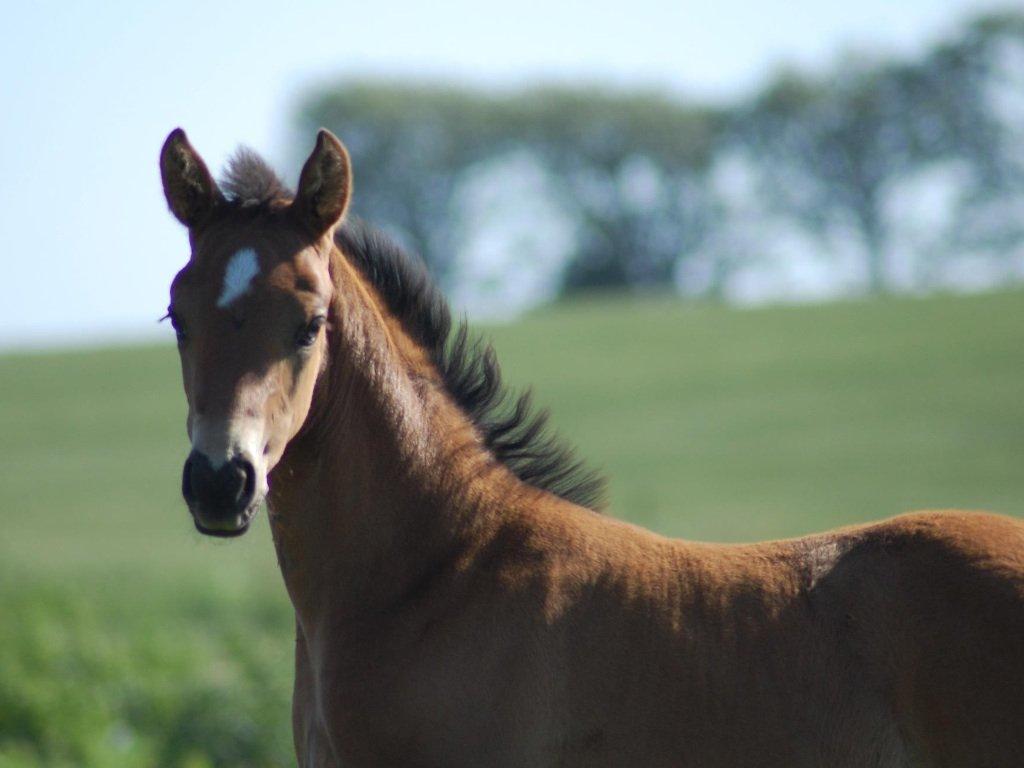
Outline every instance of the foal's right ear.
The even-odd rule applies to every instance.
[[[177,127],[167,138],[161,151],[160,164],[164,192],[171,211],[178,220],[188,227],[192,227],[204,217],[221,198],[219,190],[204,162],[190,144],[184,131]]]

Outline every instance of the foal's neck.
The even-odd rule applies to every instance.
[[[349,618],[397,604],[429,574],[445,569],[478,546],[499,528],[510,507],[485,503],[499,494],[509,499],[522,490],[520,482],[485,451],[470,420],[452,402],[429,355],[409,337],[375,291],[335,248],[330,261],[335,293],[331,309],[328,360],[317,387],[309,418],[272,475],[270,500],[273,537],[286,584],[301,623],[316,623],[327,612]]]

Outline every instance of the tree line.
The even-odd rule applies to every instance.
[[[419,252],[442,281],[453,285],[474,269],[473,260],[494,262],[491,280],[511,280],[517,257],[547,274],[553,294],[602,288],[674,285],[689,295],[727,295],[760,276],[779,275],[798,262],[806,274],[826,274],[838,293],[918,290],[982,279],[994,282],[1024,276],[1024,13],[1004,12],[977,17],[912,59],[846,54],[824,72],[782,70],[754,94],[726,105],[687,100],[658,89],[623,91],[592,85],[537,85],[517,90],[489,90],[453,84],[370,80],[344,81],[309,94],[296,110],[296,157],[315,128],[325,125],[346,140],[357,172],[354,212],[387,227],[407,246]]]

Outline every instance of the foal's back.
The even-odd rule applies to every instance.
[[[582,518],[574,531],[558,530],[552,538],[555,554],[535,564],[548,569],[545,595],[557,695],[548,715],[561,725],[556,765],[601,766],[851,766],[1018,766],[1024,764],[1024,523],[992,515],[950,512],[907,515],[883,523],[794,540],[743,546],[718,546],[671,542],[611,521]],[[547,682],[535,701],[545,700],[551,686]]]

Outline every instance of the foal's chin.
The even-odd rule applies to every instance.
[[[195,509],[190,509],[195,527],[203,535],[219,538],[233,538],[241,536],[248,531],[259,507],[259,501],[255,501],[245,510],[238,513],[216,514],[211,515]]]

